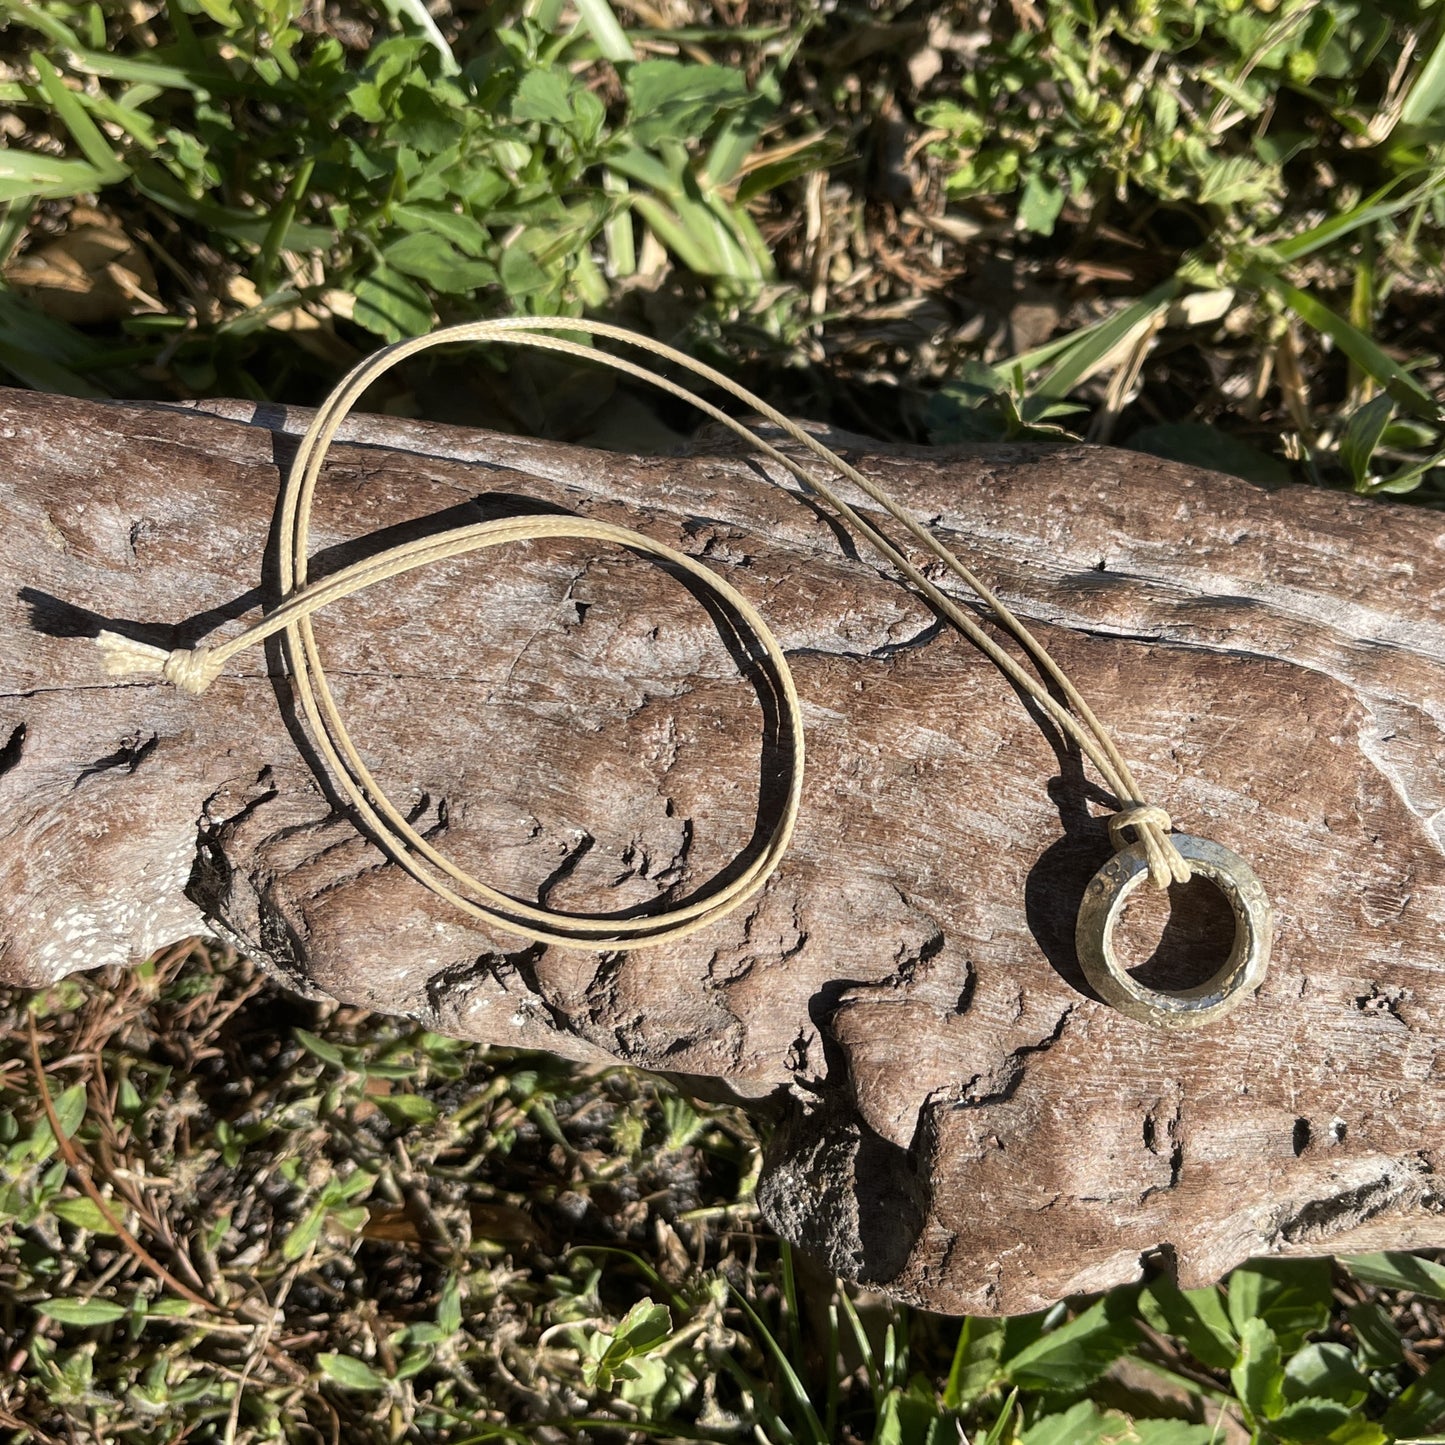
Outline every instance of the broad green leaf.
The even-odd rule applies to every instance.
[[[1141,428],[1129,437],[1126,444],[1129,449],[1233,475],[1266,487],[1280,487],[1292,480],[1288,467],[1276,458],[1254,446],[1214,426],[1198,422],[1155,423]]]
[[[1307,1335],[1322,1331],[1327,1326],[1332,1300],[1331,1262],[1326,1258],[1266,1259],[1253,1261],[1235,1270],[1226,1280],[1228,1315],[1242,1340],[1246,1323],[1255,1318],[1262,1318],[1269,1326],[1284,1353],[1292,1353],[1302,1345]]]
[[[1133,1295],[1122,1291],[1105,1297],[1068,1323],[1046,1333],[1003,1364],[1007,1380],[1023,1389],[1070,1391],[1085,1388],[1138,1342],[1139,1334],[1131,1312]]]
[[[632,137],[640,146],[651,147],[661,140],[699,136],[709,130],[718,116],[747,102],[749,94],[743,72],[728,66],[690,64],[660,59],[639,62],[630,68],[625,83],[629,101]]]
[[[369,1212],[365,1206],[354,1206],[346,1208],[340,1208],[329,1211],[327,1221],[332,1228],[355,1232],[363,1226],[369,1217]]]
[[[1370,463],[1394,411],[1395,403],[1389,395],[1382,393],[1377,395],[1356,410],[1350,417],[1341,434],[1338,447],[1341,458],[1356,488],[1364,486],[1370,474]]]
[[[1333,1343],[1313,1343],[1307,1345],[1288,1360],[1285,1368],[1284,1397],[1289,1403],[1311,1399],[1331,1401],[1349,1407],[1359,1406],[1369,1394],[1369,1381],[1359,1368],[1353,1352],[1341,1345]]]
[[[413,1378],[429,1365],[435,1357],[435,1350],[428,1345],[409,1350],[398,1363],[395,1379],[402,1380]]]
[[[1392,1439],[1406,1438],[1425,1434],[1445,1425],[1445,1357],[1436,1360],[1425,1373],[1404,1391],[1385,1414],[1382,1425]]]
[[[539,68],[528,71],[518,87],[512,103],[512,113],[515,119],[564,126],[570,125],[574,117],[567,83],[556,70]]]
[[[670,1337],[672,1326],[670,1311],[664,1306],[656,1304],[649,1298],[645,1298],[634,1306],[612,1334],[598,1333],[589,1338],[584,1363],[584,1382],[590,1386],[609,1390],[613,1379],[637,1379],[637,1372],[628,1365],[630,1360],[647,1354]]]
[[[323,1193],[323,1203],[330,1205],[350,1200],[367,1192],[375,1183],[378,1175],[363,1169],[355,1169],[343,1178],[334,1180],[328,1184]]]
[[[949,1445],[958,1439],[951,1427],[945,1426],[948,1435],[934,1434],[931,1427],[940,1423],[936,1400],[927,1381],[916,1375],[907,1389],[895,1386],[884,1395],[871,1445],[929,1445],[932,1439],[947,1439]]]
[[[1348,1421],[1332,1430],[1321,1445],[1394,1445],[1395,1437],[1388,1435],[1382,1426],[1354,1415]]]
[[[412,280],[385,266],[378,266],[354,288],[355,303],[353,321],[389,341],[397,341],[421,334],[430,329],[433,318],[432,306],[424,291]]]
[[[1403,494],[1413,491],[1422,483],[1428,472],[1445,466],[1445,451],[1420,462],[1406,465],[1383,479],[1371,481],[1365,489],[1371,495],[1380,493]]]
[[[1051,1415],[1037,1421],[1021,1437],[1020,1445],[1102,1445],[1109,1423],[1092,1402],[1083,1400],[1061,1414]]]
[[[1113,1411],[1103,1412],[1092,1402],[1084,1401],[1059,1414],[1048,1416],[1036,1422],[1021,1438],[1021,1445],[1218,1445],[1218,1438],[1210,1426],[1175,1420],[1134,1420]]]
[[[1404,449],[1424,447],[1431,445],[1437,441],[1440,435],[1439,430],[1407,418],[1394,420],[1386,429],[1382,437],[1382,444],[1389,447]]]
[[[1239,1342],[1216,1288],[1183,1291],[1171,1280],[1161,1278],[1150,1285],[1140,1297],[1140,1312],[1153,1329],[1182,1341],[1198,1361],[1216,1369],[1229,1369],[1235,1361]]]
[[[383,254],[388,267],[425,282],[438,292],[454,294],[469,293],[499,280],[496,270],[486,262],[467,258],[439,235],[418,232],[406,235],[386,247]]]
[[[436,1316],[436,1325],[449,1336],[454,1335],[461,1329],[463,1318],[460,1300],[460,1279],[454,1274],[448,1276],[439,1301]]]
[[[58,1201],[51,1205],[51,1212],[57,1217],[73,1225],[96,1233],[114,1234],[115,1228],[92,1198],[84,1197]]]
[[[614,1333],[612,1348],[631,1354],[647,1353],[665,1341],[672,1332],[671,1314],[667,1307],[645,1298],[632,1307]]]
[[[990,1318],[967,1318],[962,1324],[942,1400],[946,1408],[956,1410],[971,1403],[989,1391],[1001,1376],[1000,1357],[1004,1340],[1005,1328],[1002,1320]]]
[[[112,1323],[123,1318],[127,1312],[125,1307],[113,1301],[96,1299],[57,1299],[41,1302],[36,1306],[38,1313],[62,1323],[84,1326]]]
[[[1017,211],[1018,224],[1025,230],[1040,236],[1052,235],[1057,220],[1067,199],[1066,189],[1036,171],[1029,176],[1022,190]]]
[[[1445,1264],[1403,1252],[1389,1252],[1348,1256],[1341,1261],[1355,1277],[1365,1283],[1388,1289],[1404,1290],[1445,1301]]]
[[[381,5],[396,19],[408,22],[416,27],[439,56],[443,74],[455,75],[460,73],[460,68],[451,49],[423,0],[380,0]]]
[[[1332,1440],[1335,1432],[1350,1425],[1355,1416],[1355,1412],[1339,1402],[1326,1399],[1304,1398],[1286,1406],[1269,1424],[1270,1433],[1278,1439],[1303,1445],[1320,1445],[1320,1442]]]
[[[1283,1376],[1279,1343],[1270,1327],[1261,1317],[1249,1317],[1239,1330],[1240,1342],[1239,1352],[1230,1373],[1238,1397],[1254,1420],[1270,1419],[1283,1409]]]
[[[391,218],[400,229],[411,233],[434,234],[443,238],[465,254],[472,257],[482,256],[488,248],[490,238],[485,228],[471,217],[441,206],[406,203],[394,205],[391,210]]]
[[[227,31],[235,31],[240,29],[242,25],[241,17],[232,0],[196,0],[196,2],[207,16]]]
[[[520,238],[511,242],[502,253],[499,266],[499,278],[504,289],[511,298],[518,300],[546,291],[553,283],[550,275],[521,243]]]
[[[1117,1440],[1120,1445],[1153,1445],[1219,1445],[1219,1436],[1212,1426],[1175,1420],[1139,1419],[1123,1427],[1124,1433],[1105,1435],[1109,1445]]]
[[[388,1383],[386,1378],[366,1362],[354,1357],[333,1353],[322,1353],[316,1359],[323,1375],[344,1388],[362,1391],[378,1391],[387,1389]]]
[[[1261,202],[1275,192],[1278,183],[1274,169],[1242,154],[1211,163],[1202,174],[1196,198],[1199,204],[1227,207]]]
[[[64,1136],[68,1139],[75,1135],[85,1117],[87,1102],[86,1088],[84,1084],[76,1084],[66,1089],[52,1101],[54,1110]]]

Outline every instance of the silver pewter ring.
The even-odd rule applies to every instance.
[[[1076,925],[1076,952],[1089,982],[1102,999],[1132,1019],[1170,1029],[1189,1029],[1207,1025],[1234,1009],[1261,984],[1268,965],[1273,927],[1272,908],[1264,889],[1248,864],[1234,852],[1212,841],[1183,834],[1171,834],[1171,840],[1194,874],[1212,882],[1228,900],[1235,919],[1235,936],[1229,957],[1213,977],[1201,985],[1169,992],[1146,988],[1130,976],[1115,954],[1112,933],[1130,892],[1147,876],[1146,852],[1140,843],[1118,852],[1098,871],[1086,889]]]

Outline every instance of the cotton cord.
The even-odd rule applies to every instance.
[[[358,364],[330,393],[305,434],[283,485],[278,527],[281,601],[263,620],[224,644],[168,651],[105,631],[97,638],[112,676],[158,673],[184,692],[202,694],[237,653],[279,633],[299,705],[319,751],[374,840],[423,884],[461,910],[495,927],[547,944],[591,950],[665,944],[708,926],[758,892],[777,867],[792,835],[801,801],[804,755],[799,699],[785,655],[762,617],[738,591],[692,558],[626,528],[569,516],[527,515],[465,526],[397,546],[311,583],[308,577],[310,517],[315,490],[332,440],[358,400],[377,378],[407,358],[438,345],[478,341],[533,347],[610,367],[692,404],[798,479],[883,556],[932,606],[975,644],[1088,758],[1121,805],[1109,825],[1113,845],[1123,849],[1132,830],[1145,850],[1149,879],[1157,889],[1190,879],[1190,867],[1170,839],[1168,812],[1141,799],[1133,775],[1109,733],[1047,650],[1002,600],[929,530],[877,485],[792,420],[718,371],[670,347],[610,324],[573,319],[509,318],[457,325],[386,347]],[[753,633],[778,696],[791,750],[787,799],[767,840],[751,861],[724,885],[689,904],[636,917],[587,917],[538,908],[491,889],[444,856],[409,824],[369,771],[346,729],[319,655],[311,619],[317,611],[378,582],[483,548],[550,536],[610,542],[652,556],[683,572],[721,600]],[[688,388],[629,359],[551,333],[559,331],[611,340],[664,360],[738,399],[878,505],[919,545],[977,596],[997,623],[1023,646],[1041,676],[1031,673],[877,527],[840,496],[825,478]]]

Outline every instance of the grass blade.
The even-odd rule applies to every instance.
[[[1387,218],[1418,203],[1435,192],[1440,186],[1440,175],[1432,173],[1427,179],[1392,200],[1386,200],[1387,196],[1398,187],[1399,181],[1391,182],[1348,211],[1333,217],[1290,238],[1273,244],[1270,249],[1283,261],[1292,262],[1312,253],[1368,224]]]
[[[1037,394],[1055,397],[1065,396],[1104,365],[1115,350],[1128,345],[1133,337],[1152,324],[1166,309],[1182,289],[1183,282],[1173,277],[1095,328],[1075,334],[1074,345],[1064,350],[1060,359],[1033,390]]]
[[[243,88],[218,70],[200,78],[179,67],[151,58],[128,57],[91,50],[61,21],[25,0],[7,0],[3,13],[6,20],[22,24],[40,33],[63,53],[70,68],[79,72],[122,81],[153,84],[163,89],[179,89],[204,94],[215,85],[233,91]]]
[[[879,1370],[875,1352],[853,1302],[844,1289],[839,1289],[839,1298],[851,1328],[867,1373],[875,1408],[880,1410],[886,1389]]]
[[[1417,126],[1425,124],[1437,115],[1445,105],[1445,29],[1443,27],[1434,47],[1412,85],[1400,112],[1400,122],[1407,126]]]
[[[103,178],[103,184],[111,184],[123,179],[128,173],[128,167],[116,157],[109,143],[87,113],[77,96],[64,83],[59,71],[39,51],[32,51],[29,58],[38,76],[39,88],[71,135],[82,154]]]
[[[635,52],[607,0],[574,0],[582,25],[588,30],[603,56],[615,64],[635,61]]]
[[[1313,297],[1258,266],[1251,266],[1246,272],[1246,278],[1264,289],[1272,290],[1308,325],[1331,338],[1344,353],[1400,403],[1425,421],[1439,421],[1442,415],[1440,404],[1421,387],[1418,381],[1391,358],[1370,338],[1343,317]]]
[[[288,187],[280,205],[276,208],[263,241],[257,268],[258,288],[263,292],[270,291],[274,281],[274,269],[286,235],[294,222],[297,211],[307,192],[315,164],[314,158],[306,158]]]
[[[62,395],[96,398],[105,397],[106,393],[60,363],[0,339],[0,371],[7,372],[22,384],[35,390]]]
[[[19,200],[56,199],[98,190],[106,183],[104,175],[88,162],[76,160],[66,160],[31,152],[7,149],[0,151],[0,203]]]
[[[792,1248],[786,1241],[780,1241],[783,1291],[784,1301],[787,1312],[787,1327],[789,1342],[795,1358],[802,1359],[801,1322]]]
[[[764,1345],[772,1356],[803,1415],[815,1445],[831,1445],[820,1420],[804,1386],[784,1351],[751,1304],[740,1292],[733,1290],[732,1296],[748,1315]]]
[[[409,21],[433,47],[441,58],[443,74],[456,75],[460,73],[460,67],[448,43],[422,0],[380,0],[382,7],[397,21]]]

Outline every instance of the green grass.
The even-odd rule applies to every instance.
[[[939,442],[1081,434],[1228,470],[1269,485],[1291,478],[1438,503],[1445,497],[1440,400],[1445,373],[1445,9],[1427,0],[1230,0],[962,5],[609,6],[605,0],[452,8],[404,0],[317,8],[292,0],[169,0],[161,6],[0,0],[0,375],[19,384],[96,396],[243,396],[309,403],[376,344],[447,322],[497,314],[603,314],[694,348],[785,407],[881,436]],[[1183,1296],[1162,1281],[1007,1323],[943,1320],[844,1291],[770,1237],[750,1205],[760,1146],[747,1120],[619,1070],[592,1071],[460,1045],[391,1020],[284,999],[233,958],[179,952],[142,969],[7,997],[0,1065],[0,1440],[157,1441],[755,1440],[896,1445],[1391,1441],[1437,1429],[1445,1412],[1444,1268],[1402,1257],[1263,1265]],[[399,374],[371,405],[575,437],[615,410],[526,362],[477,358]],[[28,1059],[34,1019],[52,1109]]]
[[[74,978],[43,993],[0,997],[0,1441],[464,1442],[482,1440],[864,1442],[874,1445],[1105,1445],[1203,1445],[1242,1440],[1370,1445],[1422,1436],[1445,1416],[1445,1266],[1409,1256],[1263,1262],[1235,1271],[1222,1288],[1181,1292],[1165,1279],[1008,1321],[942,1319],[843,1289],[770,1235],[751,1207],[760,1143],[749,1120],[622,1069],[578,1070],[549,1057],[484,1050],[357,1010],[312,1006],[282,994],[229,954],[182,947],[138,969]],[[32,1027],[45,1081],[43,1093],[31,1057]]]
[[[737,24],[701,0],[666,11],[540,0],[431,15],[417,0],[340,6],[325,29],[301,0],[172,0],[145,18],[114,0],[6,0],[0,7],[0,101],[17,120],[0,158],[0,369],[25,384],[77,392],[315,399],[348,363],[378,342],[481,314],[604,312],[712,354],[787,405],[887,435],[946,441],[1071,430],[1276,481],[1290,477],[1438,501],[1442,480],[1440,270],[1445,229],[1445,22],[1434,0],[1242,0],[1018,3],[979,16],[969,5],[777,3]],[[379,400],[402,411],[430,406],[514,425],[528,377],[436,385],[420,374]],[[87,249],[98,232],[128,250],[106,273]]]

